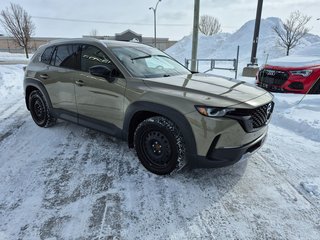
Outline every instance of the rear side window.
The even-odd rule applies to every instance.
[[[48,47],[43,53],[41,57],[41,62],[45,63],[46,64],[50,64],[50,59],[51,61],[52,54],[54,50],[54,47]]]
[[[80,68],[80,46],[75,44],[71,44],[69,45],[63,45],[57,46],[57,47],[52,59],[51,64],[55,66],[79,70]]]

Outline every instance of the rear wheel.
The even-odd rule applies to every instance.
[[[30,93],[29,98],[29,107],[31,115],[34,121],[38,126],[43,127],[49,127],[53,125],[56,121],[56,118],[55,118],[50,114],[48,104],[39,90],[35,90]]]
[[[156,116],[145,120],[138,125],[134,135],[134,144],[138,157],[145,168],[154,173],[160,175],[170,174],[171,172],[184,166],[185,160],[185,146],[183,137],[177,126],[170,120],[164,117]]]

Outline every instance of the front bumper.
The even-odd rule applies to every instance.
[[[264,134],[253,141],[240,147],[234,148],[221,148],[215,149],[217,140],[213,142],[208,152],[207,156],[195,156],[191,157],[192,161],[189,161],[189,166],[192,168],[215,168],[228,166],[233,164],[237,162],[241,159],[243,155],[257,151],[263,144],[266,138],[267,134],[268,133],[264,133]]]

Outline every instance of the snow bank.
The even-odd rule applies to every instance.
[[[4,52],[0,52],[0,62],[3,61],[26,61],[28,60],[25,55],[25,54],[12,53]],[[32,53],[31,55],[29,54],[30,59],[32,57]]]
[[[199,36],[199,45],[201,48],[199,46],[198,52],[198,58],[208,58],[209,55],[214,55],[217,49],[221,48],[221,47],[226,40],[227,38],[231,36],[231,34],[227,33],[220,33],[213,36],[207,36],[200,33]],[[184,64],[185,59],[187,58],[191,58],[192,42],[192,35],[188,35],[190,36],[186,36],[175,44],[175,45],[166,50],[166,53],[170,55],[176,59],[180,62]]]
[[[238,44],[240,47],[240,57],[239,55],[240,68],[242,67],[250,61],[255,20],[251,20],[244,24],[239,30],[232,34],[222,33],[212,36],[207,36],[199,35],[198,58],[236,58],[236,51]],[[267,58],[271,59],[285,56],[286,53],[284,48],[279,47],[276,35],[272,29],[273,26],[282,26],[282,21],[278,18],[271,17],[266,19],[261,20],[259,43],[257,54],[258,62],[260,64],[264,64]],[[191,52],[192,36],[187,36],[165,51],[170,55],[177,59],[179,61],[184,64],[185,58],[191,58]],[[315,43],[320,41],[320,36],[309,34],[301,40],[301,44],[291,51],[295,52],[301,55],[300,49]],[[315,45],[315,46],[303,54],[311,55],[310,52],[314,52],[319,46]],[[320,48],[316,51],[320,51]]]
[[[272,123],[283,128],[294,132],[299,135],[317,142],[320,142],[320,95],[308,95],[304,97],[304,95],[274,93],[275,108],[275,112],[273,115]]]
[[[298,50],[294,53],[292,55],[274,59],[269,61],[268,64],[270,65],[288,67],[298,67],[311,66],[320,65],[320,42],[318,42],[310,45],[304,48]]]

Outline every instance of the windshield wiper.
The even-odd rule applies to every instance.
[[[133,58],[131,58],[132,61],[135,60],[141,59],[148,58],[152,57],[152,55],[144,55],[146,56],[141,56]]]

